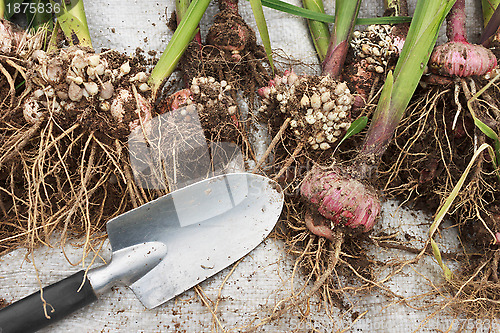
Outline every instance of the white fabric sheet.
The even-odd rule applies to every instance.
[[[387,291],[376,290],[367,294],[346,294],[345,305],[352,308],[347,311],[335,310],[331,313],[317,310],[319,300],[315,298],[311,305],[308,320],[301,321],[297,311],[291,311],[278,321],[262,326],[258,332],[330,332],[345,329],[350,332],[414,332],[458,331],[459,327],[468,333],[475,324],[477,332],[499,331],[500,324],[453,318],[445,315],[431,316],[436,309],[423,306],[436,298],[423,299],[419,304],[424,308],[417,310],[400,302],[401,298],[424,294],[442,281],[440,268],[428,256],[417,263],[405,267],[401,272],[386,283]],[[241,261],[220,290],[222,283],[232,268],[227,269],[201,284],[208,298],[215,301],[219,292],[221,296],[217,309],[217,316],[225,332],[239,332],[240,328],[251,323],[257,324],[281,300],[290,296],[292,281],[297,289],[305,283],[299,274],[291,281],[294,258],[286,255],[283,242],[269,239]],[[146,310],[127,287],[117,287],[93,304],[42,332],[223,332],[193,289],[153,310]],[[132,54],[138,46],[145,51],[162,52],[171,36],[166,24],[174,8],[174,1],[142,0],[106,0],[102,1],[85,1],[89,24],[95,48],[112,48]],[[314,65],[294,68],[297,73],[318,73],[319,69],[305,21],[273,10],[263,9],[269,23],[272,46],[282,54]],[[26,251],[21,248],[0,258],[0,296],[9,303],[39,289],[34,267],[25,257]],[[431,222],[428,216],[401,208],[394,201],[384,204],[383,219],[374,232],[383,231],[389,235],[399,231],[398,240],[404,240],[404,234],[413,236],[407,246],[421,248]],[[60,248],[39,248],[35,254],[35,262],[41,283],[46,286],[79,270],[83,266],[72,266],[67,262]],[[375,259],[384,262],[415,257],[405,252],[374,247],[369,252]],[[471,17],[467,22],[471,40],[478,39],[480,11],[479,2],[468,1],[468,12]],[[360,17],[382,15],[382,1],[367,0],[363,2]],[[441,249],[453,251],[459,247],[454,230],[446,230],[440,240]],[[203,37],[217,10],[216,4],[211,4],[202,22]],[[65,247],[66,254],[76,263],[81,255],[81,248],[70,244]],[[249,3],[242,0],[240,6],[243,17],[255,28]],[[324,2],[328,13],[333,13],[334,0]],[[109,247],[105,244],[103,254],[104,259],[111,257]],[[352,313],[363,314],[367,311],[354,325]],[[386,269],[377,272],[379,279],[389,273]],[[410,12],[413,12],[415,1],[410,1]],[[300,5],[300,1],[292,0],[293,4]]]

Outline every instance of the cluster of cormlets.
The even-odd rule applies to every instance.
[[[338,82],[329,76],[315,77],[298,77],[294,72],[288,72],[282,77],[276,76],[269,86],[259,89],[259,95],[263,97],[262,105],[259,109],[259,113],[268,113],[278,109],[291,117],[290,127],[295,138],[300,141],[304,141],[314,150],[327,150],[333,147],[333,143],[340,139],[350,125],[350,112],[354,99],[345,82]]]
[[[23,112],[25,118],[28,123],[36,123],[49,110],[55,113],[62,111],[75,109],[77,103],[83,100],[90,100],[97,101],[98,109],[105,112],[110,112],[120,122],[123,118],[124,108],[123,103],[128,99],[146,101],[139,93],[145,93],[150,89],[147,83],[148,75],[144,72],[138,72],[132,75],[130,61],[125,61],[114,69],[104,54],[97,54],[75,47],[71,47],[66,49],[62,49],[58,55],[50,56],[42,50],[35,50],[31,57],[32,67],[30,71],[32,77],[33,93],[25,100]],[[116,90],[118,81],[123,84],[124,79],[130,85],[135,87],[138,97],[133,92],[123,89]]]
[[[370,25],[363,31],[353,31],[353,37],[350,43],[351,47],[354,49],[355,55],[365,59],[368,64],[367,70],[381,74],[384,73],[391,56],[398,54],[398,48],[394,43],[392,35],[390,34],[392,27],[389,25]]]
[[[228,114],[232,116],[236,115],[238,108],[230,93],[234,88],[224,80],[218,82],[214,77],[196,77],[192,79],[190,89],[193,100],[197,103],[198,111],[202,112],[204,107],[216,107],[219,105],[226,109]],[[188,99],[187,104],[191,103]]]

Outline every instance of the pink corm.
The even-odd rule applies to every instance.
[[[308,174],[301,185],[300,191],[302,196],[307,203],[306,224],[309,229],[316,234],[331,239],[333,236],[333,229],[338,226],[348,227],[352,229],[359,229],[364,232],[370,231],[378,220],[381,209],[381,203],[378,195],[374,188],[368,183],[354,179],[347,173],[338,167],[333,166],[329,168],[314,167]]]
[[[497,65],[497,60],[493,53],[488,49],[480,45],[471,44],[467,42],[459,42],[450,42],[436,47],[430,59],[429,64],[430,70],[441,75],[464,77],[478,75],[483,75],[494,69]]]
[[[446,32],[449,42],[435,48],[429,61],[429,69],[433,72],[440,75],[465,77],[470,76],[480,76],[486,74],[497,66],[497,61],[495,55],[488,49],[481,45],[470,44],[467,40],[465,25],[466,19],[465,0],[456,0],[456,1],[447,17],[447,23]]]

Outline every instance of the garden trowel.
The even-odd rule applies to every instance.
[[[34,332],[97,300],[99,295],[108,291],[115,285],[128,285],[147,308],[153,308],[169,300],[194,286],[230,265],[248,253],[266,238],[273,228],[280,214],[283,203],[283,195],[278,184],[267,178],[249,173],[229,173],[206,179],[179,189],[108,221],[107,230],[112,250],[112,261],[107,265],[92,269],[86,273],[82,271],[43,289],[43,293],[37,292],[7,307],[0,311],[0,332]]]

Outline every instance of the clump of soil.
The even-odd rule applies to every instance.
[[[193,102],[197,105],[201,122],[206,134],[205,136],[212,141],[224,141],[241,143],[240,136],[240,114],[238,106],[232,96],[235,92],[233,87],[224,80],[218,81],[212,77],[199,77],[192,80],[190,89],[192,93]]]
[[[389,25],[371,25],[362,31],[357,30],[353,32],[353,37],[350,44],[355,57],[366,60],[366,70],[372,72],[383,74],[390,66],[394,64],[400,51],[392,33],[393,27]]]
[[[24,86],[13,91],[2,89],[0,95],[12,97],[3,99],[0,109],[0,212],[2,219],[0,226],[0,252],[9,251],[14,247],[22,245],[30,249],[40,244],[51,244],[53,231],[60,230],[62,242],[69,236],[87,236],[84,251],[92,250],[91,240],[100,240],[97,232],[103,230],[107,220],[143,203],[158,195],[152,191],[140,190],[134,183],[127,153],[127,136],[133,128],[141,126],[143,121],[151,117],[151,107],[147,101],[149,89],[145,83],[147,79],[143,64],[137,60],[110,50],[96,55],[93,50],[71,47],[52,53],[46,53],[38,48],[23,51],[23,56],[7,57],[0,56],[0,63],[9,70],[1,74],[1,80],[15,83],[24,79]]]
[[[185,84],[189,83],[196,77],[213,77],[220,82],[224,81],[233,87],[232,98],[236,100],[236,95],[240,90],[253,108],[255,93],[258,88],[267,84],[270,78],[270,68],[264,48],[257,44],[255,33],[245,22],[238,12],[238,1],[228,0],[219,0],[220,13],[215,17],[214,24],[210,27],[205,44],[195,40],[189,46],[177,67],[182,73]]]
[[[0,298],[0,309],[1,309],[7,306],[8,304],[6,300],[2,298]]]
[[[240,115],[238,105],[232,97],[235,92],[235,88],[223,80],[219,82],[213,77],[206,77],[202,76],[193,78],[190,83],[190,88],[181,90],[162,100],[158,107],[158,112],[163,113],[175,110],[187,106],[192,106],[196,107],[197,113],[204,131],[206,139],[210,142],[234,142],[241,143],[241,136],[244,134],[241,132]]]

